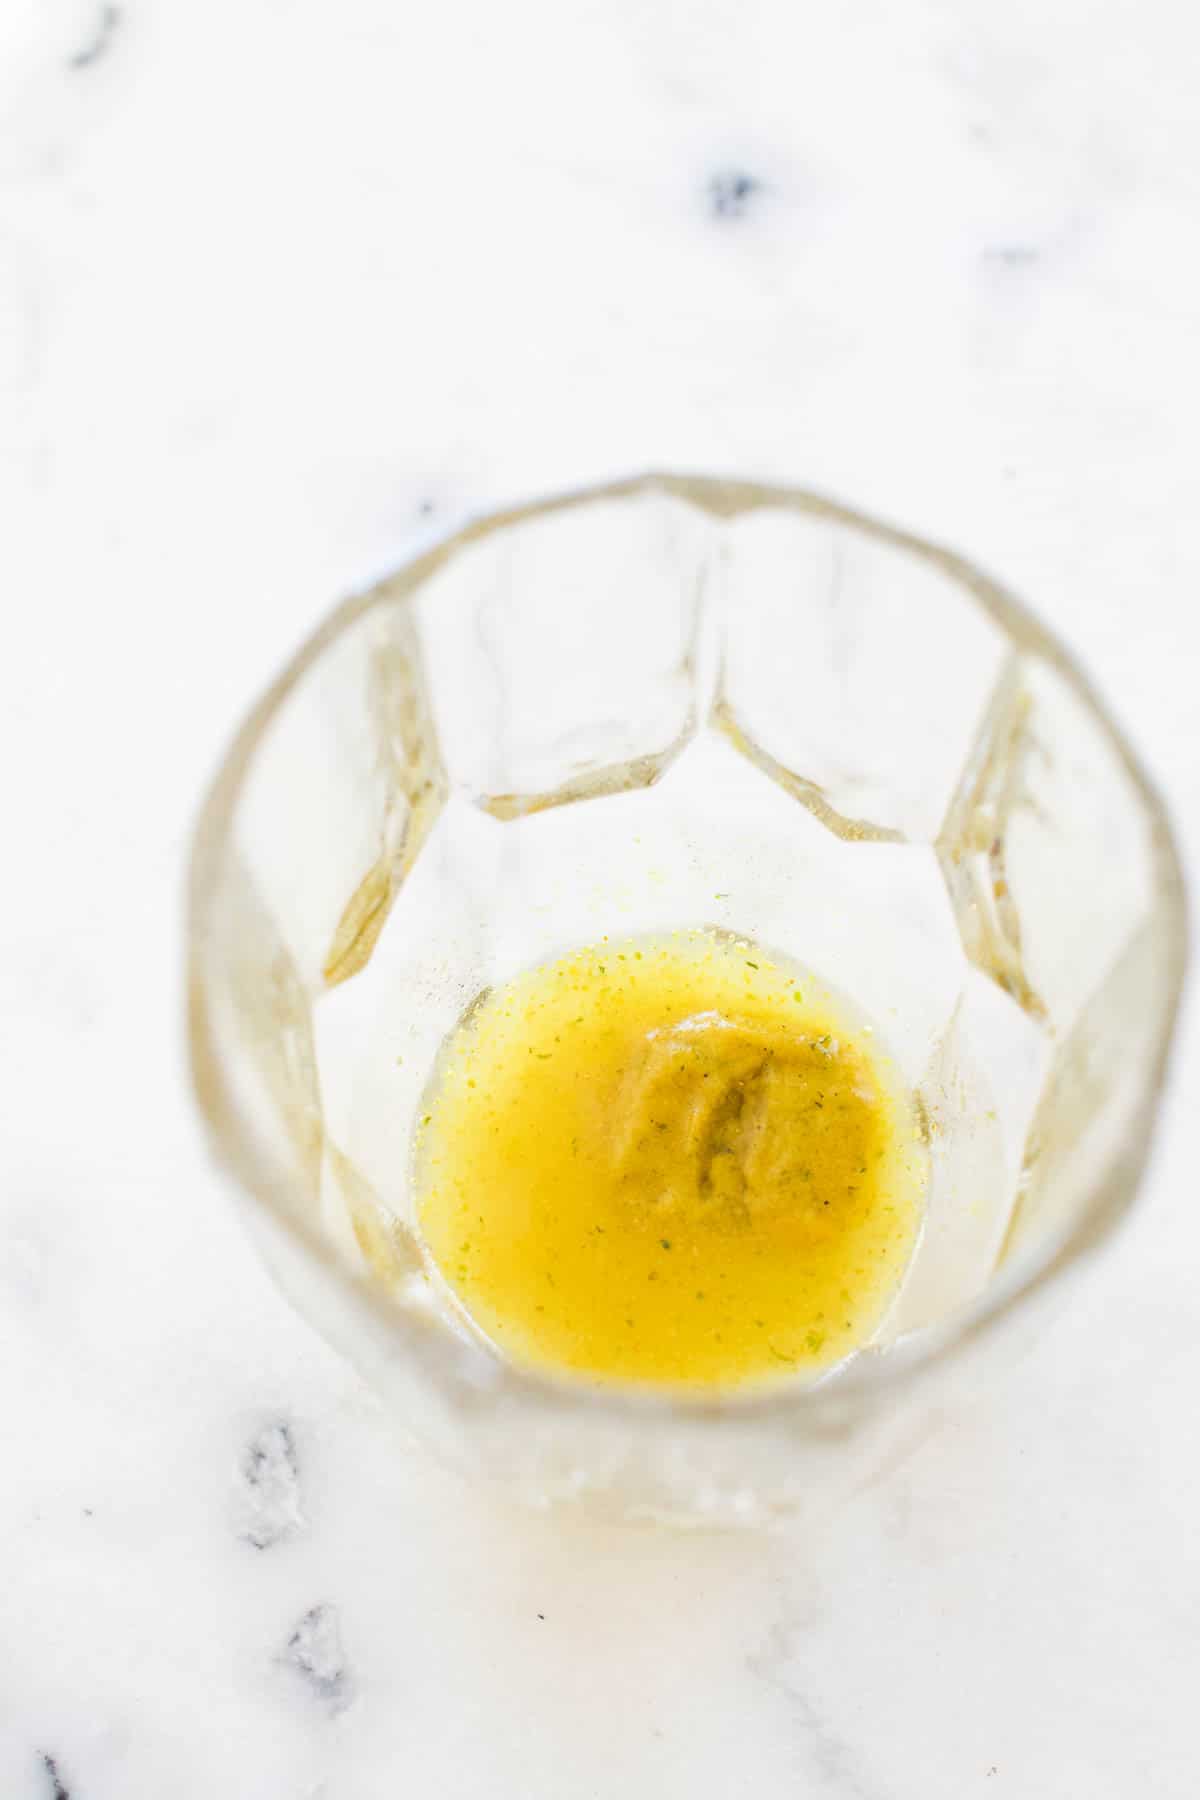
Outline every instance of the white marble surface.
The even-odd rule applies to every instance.
[[[12,1800],[372,1800],[394,1793],[472,1800],[829,1796],[833,1800],[1184,1800],[1200,1791],[1195,1709],[1200,1673],[1200,1324],[1191,1017],[1142,1211],[990,1393],[813,1533],[727,1538],[610,1531],[508,1513],[395,1445],[369,1393],[276,1297],[204,1158],[181,1074],[179,896],[196,796],[242,706],[333,597],[403,556],[416,531],[501,499],[654,464],[807,481],[963,548],[1029,596],[1080,648],[1165,785],[1193,854],[1200,816],[1197,720],[1200,116],[1195,97],[1200,18],[1187,0],[870,0],[818,7],[795,0],[445,0],[433,7],[374,0],[9,0],[0,15],[0,544],[4,621],[0,1266],[0,1795]]]

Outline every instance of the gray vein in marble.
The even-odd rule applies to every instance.
[[[67,66],[74,70],[83,70],[95,65],[108,53],[122,18],[121,9],[114,4],[106,3],[99,10],[97,21],[91,36],[76,52],[67,59]]]
[[[737,219],[745,215],[762,187],[761,180],[742,169],[726,169],[713,174],[708,184],[708,197],[710,210],[714,217],[721,219]]]
[[[981,261],[987,265],[1013,269],[1032,266],[1039,261],[1042,253],[1035,245],[1019,244],[1001,245],[985,249],[981,254]]]
[[[797,1729],[801,1750],[822,1791],[841,1800],[887,1800],[886,1792],[865,1779],[856,1749],[831,1727],[811,1695],[802,1688],[789,1669],[793,1658],[793,1628],[783,1619],[773,1625],[759,1648],[746,1655],[746,1665],[752,1675],[784,1697]]]
[[[354,1683],[342,1646],[338,1610],[330,1604],[318,1604],[305,1613],[289,1637],[281,1660],[296,1670],[314,1695],[334,1713],[344,1710],[353,1699]]]
[[[43,1753],[41,1758],[43,1769],[48,1779],[49,1786],[46,1790],[52,1800],[71,1800],[70,1790],[63,1781],[55,1758],[49,1754]]]
[[[287,1422],[275,1421],[263,1427],[250,1441],[241,1464],[237,1516],[238,1536],[261,1551],[297,1535],[307,1524],[301,1501],[299,1464],[293,1432]]]

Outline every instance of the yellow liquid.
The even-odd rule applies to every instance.
[[[715,1390],[826,1368],[871,1338],[899,1285],[919,1234],[925,1162],[910,1104],[871,1035],[814,982],[750,943],[706,931],[603,943],[530,970],[486,996],[452,1037],[431,1089],[416,1140],[418,1216],[428,1253],[473,1320],[501,1351],[522,1364],[602,1380]]]

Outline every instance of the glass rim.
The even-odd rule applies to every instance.
[[[1062,677],[1096,723],[1139,797],[1148,825],[1158,928],[1165,940],[1167,996],[1154,1053],[1147,1059],[1127,1147],[1100,1170],[1077,1217],[1065,1232],[1001,1270],[975,1300],[944,1320],[900,1339],[882,1356],[864,1350],[821,1380],[711,1396],[579,1381],[490,1359],[488,1392],[547,1410],[614,1418],[629,1426],[640,1419],[784,1418],[797,1425],[831,1400],[877,1394],[940,1364],[1053,1282],[1064,1269],[1105,1241],[1134,1201],[1152,1143],[1157,1109],[1166,1081],[1188,961],[1188,904],[1180,860],[1165,801],[1087,674],[1066,646],[1014,595],[959,554],[809,490],[745,479],[647,471],[470,516],[397,569],[336,605],[294,652],[239,725],[203,798],[192,836],[186,891],[187,1052],[192,1085],[214,1160],[389,1337],[423,1363],[429,1377],[464,1393],[480,1386],[463,1375],[463,1342],[446,1330],[431,1330],[349,1266],[331,1243],[288,1202],[292,1181],[263,1144],[233,1090],[208,1005],[210,924],[242,786],[261,739],[294,689],[344,631],[377,609],[404,602],[463,548],[513,526],[597,502],[652,496],[683,501],[714,519],[730,520],[767,507],[840,525],[916,557],[944,573],[994,620],[1017,650],[1038,658]]]

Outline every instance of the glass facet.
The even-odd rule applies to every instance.
[[[341,609],[297,657],[245,724],[209,796],[197,834],[191,888],[191,1043],[197,1088],[217,1149],[249,1196],[273,1267],[304,1310],[357,1360],[411,1430],[451,1462],[538,1500],[599,1498],[627,1513],[748,1520],[844,1481],[966,1359],[1003,1337],[1000,1321],[1102,1236],[1131,1200],[1147,1146],[1184,965],[1184,906],[1176,857],[1162,809],[1120,735],[1065,652],[1011,598],[959,559],[813,497],[717,480],[648,477],[478,522]],[[880,1024],[922,1109],[931,1172],[924,1234],[903,1291],[874,1342],[822,1383],[711,1402],[588,1389],[510,1368],[466,1333],[427,1265],[414,1227],[411,1134],[440,1045],[480,994],[535,963],[599,938],[699,926],[751,937],[812,970]]]

